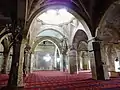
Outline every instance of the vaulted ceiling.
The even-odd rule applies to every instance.
[[[82,16],[87,20],[85,21],[93,27],[91,28],[93,32],[92,32],[94,35],[93,31],[94,33],[97,26],[98,26],[99,22],[104,14],[105,12],[108,8],[113,2],[117,1],[118,0],[64,0],[60,1],[62,0],[57,0],[57,1],[58,2],[64,2],[64,1],[68,2],[70,1],[70,4],[72,2],[79,7],[84,8],[79,12],[84,13],[83,12],[87,13],[87,15],[82,14],[84,15]],[[19,2],[22,2],[21,6],[22,5],[24,5],[23,3],[26,1],[29,1],[26,3],[28,7],[27,8],[27,16],[30,17],[36,9],[37,7],[38,9],[40,5],[41,7],[48,2],[55,2],[51,4],[55,4],[56,0],[0,0],[0,26],[3,27],[4,27],[4,24],[9,23],[12,21],[11,19],[17,16],[15,15],[18,14],[16,11],[18,9],[17,6],[19,6]],[[19,13],[21,13],[21,12],[26,10],[23,10],[25,9],[24,7],[24,6],[23,7],[24,9],[20,9],[22,10]],[[82,10],[86,10],[84,11],[82,12]],[[90,19],[88,19],[89,16]],[[88,14],[88,17],[87,16]]]

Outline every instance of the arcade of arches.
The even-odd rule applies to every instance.
[[[24,82],[23,81],[23,75],[26,74],[31,73],[34,71],[38,71],[42,70],[46,71],[51,70],[66,72],[70,74],[78,74],[80,71],[87,70],[91,71],[93,79],[100,80],[107,80],[111,77],[118,77],[120,70],[120,11],[120,0],[111,0],[107,1],[107,0],[103,1],[97,0],[89,1],[91,0],[75,0],[77,1],[69,0],[13,0],[14,3],[10,2],[11,3],[7,7],[1,6],[0,9],[0,70],[1,74],[9,74],[8,86],[23,86]],[[2,4],[6,4],[5,1],[0,1]],[[103,5],[103,8],[100,6]]]

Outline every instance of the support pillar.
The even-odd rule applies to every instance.
[[[32,69],[31,65],[32,61],[31,62],[32,53],[30,51],[29,62],[29,74],[31,71],[31,67]]]
[[[9,55],[9,51],[5,51],[3,52],[4,60],[3,61],[1,73],[4,74],[8,73],[7,72],[7,63]]]
[[[84,51],[83,54],[82,58],[83,60],[82,59],[83,63],[83,68],[84,70],[88,70],[89,65],[88,60],[88,52]]]
[[[35,64],[34,54],[32,53],[31,52],[31,56],[30,65],[30,71],[31,73],[33,69],[34,70],[35,66],[34,68],[35,65],[32,64]]]
[[[60,70],[64,72],[65,72],[66,66],[66,56],[67,56],[65,52],[63,52],[60,56]]]
[[[90,64],[92,76],[92,78],[97,80],[97,76],[96,69],[95,59],[93,47],[92,42],[94,42],[94,40],[92,40],[88,42],[88,48],[89,52]],[[82,61],[82,56],[81,59]],[[81,61],[81,63],[82,63],[82,62]]]
[[[115,64],[117,64],[118,61],[115,60],[118,59],[117,54],[114,47],[113,48],[113,44],[112,44],[110,45],[109,46],[107,51],[108,61],[109,69],[109,73],[110,77],[118,77],[119,76],[119,72],[118,74],[115,69],[116,69]]]
[[[68,53],[69,57],[68,56],[69,59],[69,73],[71,74],[75,74],[73,73],[77,72],[77,51],[74,49],[72,49],[68,51],[69,55]]]
[[[7,42],[9,41],[5,39],[1,42],[3,44],[4,48],[3,57],[4,55],[4,60],[3,61],[1,73],[6,74],[7,72],[7,66],[9,55],[11,45]]]
[[[103,65],[104,76],[106,80],[109,79],[109,75],[107,62],[106,49],[106,45],[103,43],[105,42],[101,43],[101,59],[104,64]]]
[[[80,61],[79,52],[78,54],[77,57],[78,55],[77,59],[78,61],[77,60],[78,64],[78,71],[80,71]]]
[[[80,65],[79,70],[83,70],[83,60],[81,56],[79,57],[80,63],[79,61]]]
[[[95,40],[91,40],[90,42],[89,40],[88,47],[89,52],[90,62],[91,66],[92,78],[98,80],[102,80],[109,79],[108,75],[109,74],[105,72],[108,72],[107,68],[105,64],[102,60],[101,53],[100,43],[98,42],[93,41]]]
[[[14,89],[20,87],[24,87],[23,80],[23,69],[24,55],[24,48],[25,46],[24,41],[20,41],[18,42],[14,42],[13,47],[13,52],[12,63],[11,67],[10,74],[8,82],[8,86],[7,84],[8,88]]]
[[[60,71],[63,71],[63,55],[61,53],[60,58]]]
[[[57,47],[55,48],[54,57],[54,69],[57,68]]]
[[[29,71],[30,63],[29,65],[30,61],[30,50],[31,48],[27,43],[26,46],[24,50],[24,65],[25,63],[24,68],[27,74],[28,72],[29,74],[30,69]]]
[[[26,35],[22,32],[26,29],[24,28],[26,25],[26,17],[27,7],[26,9],[28,1],[24,0],[12,0],[11,3],[12,4],[10,8],[11,14],[11,20],[12,22],[10,30],[11,30],[13,37],[13,50],[12,63],[10,72],[9,77],[8,83],[6,88],[4,89],[7,90],[21,90],[21,89],[23,90],[23,70],[24,54],[24,50],[25,46],[24,42],[26,41],[23,40],[23,36]]]
[[[66,69],[66,63],[67,65],[66,59],[66,55],[67,57],[66,53],[63,53],[63,69],[64,73]]]
[[[105,80],[103,67],[103,63],[101,59],[100,45],[100,43],[98,42],[93,42],[92,45],[93,43],[93,47],[95,59],[96,71],[96,79],[99,80]]]

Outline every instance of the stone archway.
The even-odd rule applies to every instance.
[[[88,14],[87,13],[84,7],[85,6],[80,5],[82,4],[80,2],[77,6],[75,2],[71,1],[67,0],[69,1],[54,1],[56,2],[52,1],[52,2],[47,1],[46,0],[45,5],[44,4],[40,4],[44,6],[41,7],[38,3],[38,7],[36,7],[33,11],[32,13],[31,11],[28,21],[28,23],[26,27],[27,28],[25,32],[26,36],[25,34],[26,37],[28,33],[29,34],[31,38],[32,36],[33,35],[30,35],[31,30],[33,32],[36,32],[36,29],[34,29],[35,24],[37,20],[38,16],[45,12],[49,9],[53,9],[58,8],[58,9],[62,7],[67,9],[67,11],[73,15],[74,15],[75,19],[79,19],[76,21],[80,23],[79,24],[76,28],[74,24],[73,23],[73,27],[72,24],[73,21],[72,21],[66,25],[68,25],[68,29],[68,31],[65,32],[68,32],[65,37],[65,39],[67,35],[70,36],[66,39],[68,39],[67,41],[67,45],[70,46],[72,45],[72,43],[74,36],[76,33],[78,29],[83,29],[84,33],[88,34],[87,35],[87,37],[88,39],[86,40],[91,40],[92,38],[92,36],[90,28],[91,28],[91,24],[90,23],[91,21]],[[89,46],[89,50],[93,49],[92,48],[92,45],[90,41]],[[41,22],[40,21],[39,26],[43,25],[44,27],[45,22]],[[61,28],[61,25],[55,25],[55,27],[58,26],[56,27],[60,26]],[[70,5],[74,5],[72,7],[68,6]],[[69,24],[71,24],[71,28],[70,26]],[[49,28],[46,28],[45,26],[44,30],[45,28],[47,29]],[[70,29],[72,28],[72,30],[69,30],[69,29]],[[63,30],[64,32],[65,30],[65,29]],[[78,40],[77,43],[79,42]],[[60,31],[59,29],[58,31]],[[47,2],[49,3],[46,3]],[[67,4],[68,3],[70,4]],[[34,33],[31,33],[32,34]]]
[[[69,6],[64,4],[69,3],[69,0],[68,1],[64,1],[60,2],[58,1],[54,2],[53,0],[52,5],[50,1],[47,6],[47,3],[44,7],[44,4],[43,7],[38,6],[36,10],[33,11],[35,12],[32,12],[30,16],[28,21],[29,21],[27,28],[28,28],[26,32],[26,34],[33,29],[34,23],[35,21],[36,23],[36,18],[42,13],[46,11],[48,9],[53,9],[58,7],[59,8],[63,7],[67,8],[68,12],[72,14],[77,18],[80,23],[78,27],[76,27],[78,28],[74,30],[74,28],[72,34],[69,35],[70,37],[72,35],[72,39],[71,37],[69,38],[68,39],[69,46],[71,46],[71,43],[73,42],[71,42],[73,38],[75,33],[76,33],[77,29],[82,29],[80,28],[81,26],[83,30],[84,28],[84,32],[87,33],[89,39],[91,40],[92,39],[92,35],[90,29],[88,29],[92,26],[89,24],[89,20],[91,23],[90,17],[89,19],[89,15],[88,17],[87,14],[86,9],[85,11],[83,5],[82,8],[78,8],[82,5],[78,6],[75,6],[77,5],[73,2],[69,4],[74,6],[73,7],[69,7]],[[92,48],[91,42],[89,45],[91,45],[90,48],[91,50]],[[82,11],[82,13],[78,11],[82,10],[80,9],[84,9]],[[71,33],[71,32],[72,31],[68,32]],[[83,14],[84,12],[84,16]],[[87,21],[88,19],[88,23]],[[84,17],[85,16],[87,17]]]
[[[53,2],[48,1],[44,2],[46,1],[42,1],[46,4],[40,3],[44,5],[40,6],[36,6],[38,7],[36,8],[35,9],[32,13],[31,11],[28,21],[27,30],[31,31],[29,30],[32,29],[33,25],[34,22],[37,17],[46,10],[48,9],[48,6],[50,10],[50,8],[54,8],[59,7],[57,8],[61,7],[65,7],[69,10],[67,11],[71,13],[80,20],[80,23],[81,21],[86,30],[90,32],[90,30],[89,29],[91,26],[89,22],[90,19],[88,15],[87,14],[87,13],[84,8],[81,4],[80,2],[79,5],[80,3],[79,7],[74,3],[76,2],[71,1],[67,0],[69,1],[61,1],[63,2],[55,1],[51,1]],[[79,12],[82,8],[83,10],[86,12],[81,12],[83,13]],[[73,6],[71,8],[69,5],[69,4]],[[29,31],[25,31],[27,35],[28,32]],[[83,18],[79,17],[82,16]],[[86,20],[87,24],[85,22]],[[79,8],[80,6],[81,8]],[[84,20],[82,19],[84,18]],[[89,26],[89,28],[87,27]],[[25,36],[27,36],[26,34]],[[68,5],[65,5],[66,4]],[[88,26],[87,25],[88,23]]]
[[[30,25],[33,20],[37,15],[38,17],[38,13],[40,13],[44,12],[44,9],[49,7],[50,8],[57,7],[55,6],[60,7],[67,7],[71,9],[70,12],[74,15],[79,18],[79,15],[83,17],[84,17],[86,22],[88,21],[89,23],[88,22],[89,26],[91,25],[89,21],[90,19],[84,7],[83,8],[83,4],[82,6],[80,1],[79,0],[79,4],[78,6],[75,2],[68,0],[66,1],[49,1],[37,2],[39,3],[35,6],[37,7],[33,9],[35,10],[31,10],[29,13],[29,16],[28,21],[29,19],[28,29]],[[82,10],[82,14],[81,12]],[[78,12],[78,16],[77,14]],[[72,10],[74,11],[71,11]]]
[[[45,37],[39,37],[35,42],[32,47],[32,52],[34,52],[35,47],[41,42],[44,40],[49,40],[52,41],[59,49],[61,53],[61,48],[62,48],[60,44],[60,40],[56,38],[54,38],[47,36],[43,36]]]
[[[120,35],[119,37],[120,31],[119,32],[120,26],[120,4],[119,3],[120,1],[116,1],[118,2],[114,2],[108,9],[101,20],[101,23],[100,21],[99,26],[97,30],[96,31],[96,37],[100,40],[105,41],[109,43],[119,43]]]
[[[34,61],[33,58],[35,58],[35,55],[34,54],[39,54],[39,53],[35,53],[35,51],[34,51],[38,44],[45,41],[47,41],[53,43],[54,46],[55,46],[55,50],[54,50],[54,56],[52,55],[52,61],[50,67],[51,67],[51,69],[57,69],[57,67],[58,66],[56,62],[57,62],[57,53],[59,54],[59,57],[60,57],[61,50],[63,50],[61,49],[62,47],[61,47],[61,41],[58,38],[55,38],[55,37],[50,37],[50,36],[39,36],[39,37],[37,37],[36,41],[34,43],[31,50],[32,50],[32,58],[31,58],[32,60],[31,60],[31,67],[34,67],[35,66],[33,61]],[[45,65],[47,64],[49,66],[46,61],[46,64],[45,64],[45,62],[44,63]],[[44,61],[43,59],[42,61]],[[41,54],[42,55],[43,53]],[[45,52],[45,53],[47,53]],[[51,66],[51,65],[53,65]],[[45,45],[46,46],[46,45]],[[47,49],[46,50],[47,50]],[[52,53],[51,53],[52,54]],[[35,68],[34,68],[35,69]],[[45,69],[45,68],[44,69]],[[47,69],[47,68],[46,69]]]
[[[7,68],[8,64],[7,66],[9,60],[10,54],[10,49],[13,44],[13,41],[11,40],[12,38],[12,33],[8,31],[5,30],[9,28],[7,27],[5,28],[4,28],[0,35],[0,43],[4,44],[3,45],[4,50],[1,52],[1,55],[3,55],[3,62],[1,67],[2,69],[1,68],[1,73],[4,73],[5,74],[9,72]]]
[[[1,37],[0,41],[1,43],[4,38],[8,37],[8,35],[12,35],[12,33],[3,33],[3,35],[1,35],[0,39]]]
[[[40,27],[40,32],[39,30],[38,34],[47,30],[52,30],[59,33],[61,36],[65,36],[64,35],[63,31],[62,33],[63,29],[62,28],[58,26],[48,25],[42,25],[42,27]],[[66,33],[67,33],[67,32],[66,31]]]
[[[35,39],[37,34],[38,37],[40,33],[41,34],[43,32],[50,31],[55,32],[60,34],[58,35],[62,35],[60,36],[65,37],[65,33],[66,35],[67,33],[64,29],[59,26],[55,25],[57,26],[51,25],[37,25],[36,27],[34,26],[32,27],[34,28],[29,31],[29,37],[30,35],[29,39],[30,37],[30,42],[28,43],[32,44],[32,43]],[[36,24],[35,21],[34,24]],[[66,38],[68,36],[67,34]],[[36,28],[37,26],[37,30]],[[64,32],[63,33],[63,31],[64,31]]]
[[[80,29],[78,29],[74,36],[73,40],[72,41],[72,45],[75,45],[76,50],[77,49],[80,41],[84,41],[87,42],[88,38],[87,34],[82,30]]]
[[[91,68],[90,63],[90,59],[88,51],[88,45],[85,41],[81,41],[79,44],[77,52],[78,52],[78,70],[90,70],[91,69],[90,66]]]
[[[110,6],[106,12],[105,13],[100,22],[98,27],[96,31],[96,38],[98,42],[100,42],[101,47],[102,59],[103,62],[106,66],[107,64],[106,71],[104,72],[108,72],[107,69],[108,66],[108,69],[113,77],[117,75],[115,72],[115,68],[114,61],[117,56],[118,56],[115,49],[116,45],[120,46],[119,45],[120,37],[120,30],[119,32],[120,26],[120,0],[116,1],[118,2],[115,2],[111,5]],[[112,71],[111,69],[112,67]]]
[[[79,57],[79,54],[77,53],[81,52],[77,49],[81,48],[79,46],[82,41],[83,41],[87,42],[88,38],[86,34],[83,30],[78,29],[74,36],[70,50],[68,51],[69,53],[69,58],[70,68],[71,66],[70,70],[71,68],[70,72],[71,70],[73,74],[74,70],[77,71],[77,73],[80,67],[80,61],[78,57]],[[74,69],[73,71],[72,69],[73,67]],[[88,53],[88,48],[87,51]],[[71,63],[72,61],[72,65]],[[88,46],[87,45],[87,47],[88,47]],[[82,50],[81,49],[81,51],[82,51]],[[74,59],[73,60],[73,58],[74,58]],[[74,63],[73,64],[73,62],[74,62]],[[76,69],[77,70],[75,70],[75,69]]]

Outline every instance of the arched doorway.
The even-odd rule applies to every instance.
[[[33,70],[60,70],[60,63],[59,62],[61,61],[58,60],[60,56],[58,51],[59,51],[57,46],[49,40],[44,40],[40,42],[36,47],[34,51],[34,58],[32,62],[33,62],[33,68],[32,66]]]

